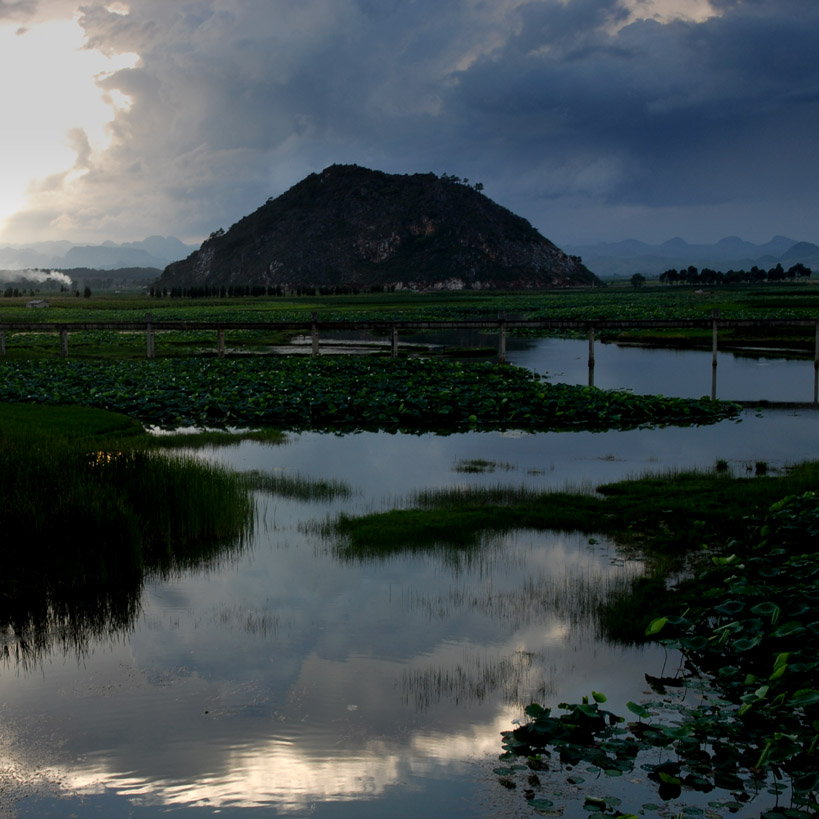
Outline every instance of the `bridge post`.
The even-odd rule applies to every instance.
[[[146,329],[146,355],[148,359],[153,359],[155,356],[155,334],[152,325],[152,314],[147,312],[146,317],[147,324]]]
[[[313,311],[312,314],[312,354],[314,357],[319,355],[319,335],[317,321],[317,312]]]
[[[224,358],[225,354],[225,333],[224,329],[220,328],[217,331],[217,358]]]
[[[59,342],[60,346],[60,356],[65,359],[68,355],[68,335],[67,330],[61,329],[59,334],[60,340]]]
[[[718,344],[718,328],[717,323],[721,315],[719,307],[712,310],[712,373],[711,396],[711,400],[716,400],[717,380],[717,368],[718,364],[717,360]]]
[[[595,350],[594,346],[595,342],[595,329],[593,324],[589,328],[588,339],[589,345],[588,368],[588,386],[593,388],[594,384],[595,354]]]
[[[819,318],[816,323],[815,340],[814,374],[813,405],[819,405]]]
[[[504,312],[499,312],[498,319],[499,330],[498,351],[499,364],[506,364],[506,336],[507,332],[506,321],[506,317]]]
[[[397,358],[398,354],[398,330],[397,326],[393,323],[391,327],[391,358]]]

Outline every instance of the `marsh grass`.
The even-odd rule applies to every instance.
[[[819,485],[819,462],[810,462],[786,469],[783,474],[740,478],[715,470],[678,472],[674,471],[597,486],[596,492],[560,490],[535,491],[522,487],[485,487],[451,488],[418,492],[410,500],[412,507],[354,517],[344,513],[324,526],[325,537],[336,538],[339,553],[364,555],[446,547],[461,549],[475,548],[486,542],[486,534],[530,528],[605,534],[615,539],[620,547],[639,549],[665,573],[683,565],[689,555],[705,547],[718,550],[743,519],[784,496],[808,491]]]
[[[59,566],[59,583],[68,585],[105,584],[139,574],[156,560],[170,557],[183,563],[199,553],[202,546],[243,537],[251,526],[253,507],[243,480],[222,468],[181,457],[140,450],[87,450],[88,442],[76,443],[53,438],[2,436],[0,440],[0,519],[3,525],[6,566],[1,584],[5,594],[15,595],[15,589],[41,585],[38,578]]]
[[[152,433],[151,445],[161,449],[199,449],[232,446],[237,446],[246,441],[251,441],[262,444],[273,446],[285,444],[288,440],[287,434],[274,427],[257,429],[241,430],[227,430],[209,429],[163,433]]]
[[[530,503],[539,499],[545,494],[543,490],[532,489],[522,484],[516,486],[497,484],[493,486],[466,487],[460,486],[418,490],[411,494],[409,502],[411,506],[436,509],[474,507],[489,505],[509,506]],[[581,491],[578,494],[591,494]]]
[[[142,586],[149,577],[167,577],[188,568],[212,564],[242,549],[253,527],[254,505],[244,478],[223,468],[145,448],[146,436],[140,423],[105,411],[70,408],[0,405],[0,524],[3,540],[3,570],[0,576],[0,657],[28,668],[50,646],[63,646],[81,654],[91,638],[112,637],[130,627],[138,613]]]
[[[249,488],[280,496],[308,502],[315,501],[325,501],[339,499],[350,499],[353,495],[353,490],[346,482],[335,480],[313,479],[298,475],[287,475],[279,473],[264,473],[257,471],[250,471],[243,474]]]
[[[453,467],[453,471],[457,473],[473,474],[492,473],[496,471],[513,471],[516,467],[512,464],[481,459],[464,459],[456,461]]]

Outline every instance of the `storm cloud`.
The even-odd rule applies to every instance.
[[[709,4],[631,0],[496,0],[434,0],[200,0],[194,3],[137,0],[122,6],[84,5],[80,17],[88,48],[111,54],[136,53],[140,61],[99,81],[102,93],[128,97],[110,125],[112,144],[95,152],[76,128],[69,137],[77,152],[77,166],[34,187],[27,208],[8,222],[3,238],[12,242],[13,233],[131,239],[154,233],[173,233],[192,240],[229,225],[310,173],[335,162],[351,162],[391,172],[442,171],[485,183],[487,195],[522,214],[554,241],[635,237],[658,241],[676,234],[710,242],[732,232],[757,241],[779,233],[819,242],[814,182],[819,176],[819,51],[819,5],[813,0],[716,0]],[[0,20],[14,11],[48,15],[49,4],[1,2]],[[678,11],[697,8],[693,19]]]

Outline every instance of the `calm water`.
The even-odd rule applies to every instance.
[[[493,777],[501,736],[532,699],[554,704],[595,690],[607,693],[615,709],[645,696],[644,672],[672,671],[674,660],[656,649],[621,648],[599,640],[589,611],[603,596],[642,569],[640,562],[623,560],[605,539],[523,531],[489,541],[472,559],[454,555],[408,555],[367,562],[344,562],[315,532],[316,524],[342,510],[354,513],[400,505],[416,489],[467,484],[591,485],[669,467],[708,466],[725,457],[741,475],[760,459],[774,467],[818,456],[817,411],[745,413],[740,423],[608,433],[424,435],[295,435],[282,447],[246,443],[201,454],[239,468],[344,481],[354,491],[351,499],[316,504],[259,494],[256,533],[243,552],[218,565],[147,585],[132,628],[63,650],[58,638],[27,667],[10,662],[0,668],[0,815],[139,817],[182,811],[192,815],[372,817],[433,815],[464,817],[531,815],[520,793],[507,793]],[[644,351],[598,345],[597,384],[603,386],[610,351],[610,377],[635,390],[673,393],[660,379],[680,370],[678,353],[661,353],[647,365]],[[584,383],[586,350],[547,342],[512,353],[523,357],[546,353],[527,365]],[[755,391],[764,377],[812,392],[811,362],[750,363],[743,389]],[[494,470],[474,475],[461,470],[474,458],[495,462]],[[710,353],[682,369],[704,368],[703,379],[710,390]]]
[[[635,392],[697,398],[711,395],[712,357],[710,352],[683,350],[673,351],[595,343],[594,385],[603,389],[629,389]],[[726,400],[748,401],[765,400],[796,402],[809,402],[813,400],[814,369],[812,360],[793,358],[776,358],[759,353],[754,355],[717,352],[717,397]],[[588,341],[557,339],[538,339],[529,343],[514,341],[507,358],[510,362],[547,375],[555,381],[579,384],[588,384]]]

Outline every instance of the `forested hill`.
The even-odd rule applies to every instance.
[[[595,275],[585,268],[579,258],[565,254],[526,221],[481,194],[480,185],[471,186],[456,177],[429,174],[393,175],[352,165],[335,165],[308,177],[224,231],[217,231],[186,259],[168,265],[158,283],[164,287],[201,287],[238,285],[295,287],[482,288],[539,288],[599,284]]]

